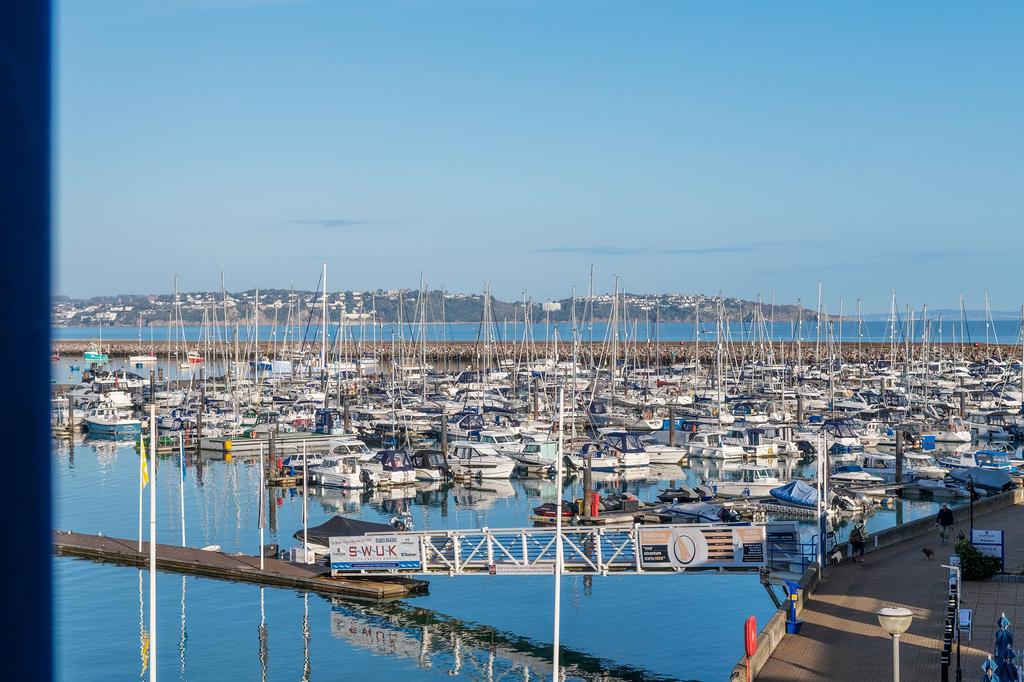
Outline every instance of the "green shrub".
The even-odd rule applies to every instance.
[[[955,552],[960,556],[961,574],[964,580],[984,580],[991,577],[1001,570],[1001,560],[997,557],[985,556],[967,540],[961,540],[955,544]]]

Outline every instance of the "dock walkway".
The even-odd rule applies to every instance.
[[[233,554],[173,545],[157,544],[156,563],[159,570],[274,586],[371,599],[394,599],[425,592],[428,584],[425,580],[398,577],[394,579],[370,578],[333,578],[325,575],[326,569],[320,566],[298,564],[266,557],[262,571],[259,556]],[[143,541],[142,552],[138,552],[138,541],[63,531],[54,531],[53,538],[55,554],[135,566],[147,566],[149,558],[149,544]]]
[[[863,563],[848,562],[829,569],[806,603],[800,617],[805,623],[799,635],[785,635],[757,676],[758,682],[860,682],[891,679],[892,663],[891,642],[878,625],[876,611],[883,606],[896,605],[912,609],[916,618],[901,639],[901,680],[930,682],[939,679],[948,571],[940,565],[947,562],[954,547],[940,545],[937,532],[909,539],[867,554]],[[962,639],[962,665],[965,679],[978,679],[980,666],[994,645],[995,621],[1004,610],[1018,631],[1024,627],[1024,583],[987,581],[979,582],[963,581],[962,608],[974,609],[972,640]],[[974,528],[1005,530],[1006,572],[1016,572],[1024,562],[1024,505],[1018,504],[975,515]],[[936,553],[929,561],[922,551],[925,546]],[[968,523],[958,521],[956,529],[967,533]],[[956,645],[949,679],[954,679]]]

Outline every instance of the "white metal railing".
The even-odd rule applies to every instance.
[[[619,529],[599,527],[581,527],[563,528],[560,534],[553,528],[536,527],[503,529],[490,528],[369,534],[360,538],[397,538],[395,544],[405,544],[405,567],[399,568],[368,565],[362,568],[357,560],[340,571],[331,558],[335,574],[401,575],[416,574],[446,574],[451,576],[477,574],[554,574],[558,537],[563,545],[563,573],[580,573],[604,575],[611,573],[659,573],[714,569],[756,570],[764,566],[769,553],[762,526],[727,524],[676,524]],[[341,538],[359,543],[359,538]]]

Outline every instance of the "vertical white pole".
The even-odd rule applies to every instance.
[[[899,682],[900,678],[899,651],[899,642],[900,636],[897,634],[892,637],[893,645],[893,682]]]
[[[138,504],[138,552],[142,553],[143,525],[143,486],[145,461],[142,455],[144,448],[144,441],[145,437],[140,431],[140,446],[139,469]]]
[[[562,536],[562,491],[563,469],[564,429],[564,386],[560,386],[558,391],[559,409],[559,425],[558,458],[556,465],[556,558],[554,575],[553,636],[553,682],[561,682],[559,659],[560,639],[560,587],[563,559]]]
[[[265,484],[264,481],[264,453],[262,441],[260,444],[259,475],[258,515],[259,523],[259,549],[260,569],[264,570],[265,566],[264,553],[264,517],[263,504]]]
[[[307,537],[308,527],[308,487],[307,483],[308,475],[308,471],[306,445],[304,439],[302,444],[303,460],[303,503],[302,507],[303,525],[303,562],[308,563]]]
[[[150,525],[149,540],[150,558],[149,562],[150,582],[150,682],[156,682],[157,647],[156,598],[156,463],[157,432],[155,413],[155,403],[151,403],[150,408],[150,482]]]
[[[185,469],[184,446],[184,435],[179,433],[179,447],[180,471],[179,484],[180,496],[179,503],[180,501],[181,541],[182,548],[186,546],[185,514],[184,505],[184,489]]]

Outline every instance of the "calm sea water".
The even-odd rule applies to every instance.
[[[303,592],[158,573],[158,673],[162,679],[305,679],[348,679],[369,678],[415,680],[448,679],[539,679],[550,675],[552,583],[544,577],[433,577],[429,595],[386,604],[331,599]],[[763,624],[774,610],[755,574],[693,575],[563,578],[562,625],[563,659],[584,672],[607,670],[623,678],[721,680],[742,654],[742,622],[752,614]],[[56,591],[57,676],[63,680],[129,679],[141,675],[140,613],[148,616],[148,572],[63,557],[53,563]],[[532,507],[555,498],[553,481],[515,480],[477,488],[428,486],[366,496],[312,489],[309,524],[317,525],[337,513],[384,523],[403,509],[411,512],[418,529],[526,526]],[[78,442],[72,451],[64,441],[53,450],[56,528],[130,538],[138,534],[138,456],[129,444]],[[203,459],[187,462],[184,489],[186,540],[190,546],[221,545],[225,551],[255,553],[258,547],[258,469],[251,462]],[[157,482],[158,542],[180,543],[180,471],[176,458],[161,459]],[[301,491],[276,489],[270,495],[266,542],[295,547],[291,534],[301,528]],[[648,500],[666,480],[692,479],[695,474],[677,467],[656,467],[637,480],[612,479],[598,482],[599,488],[631,491]],[[876,530],[894,523],[893,513],[879,512],[869,519],[869,529]],[[905,503],[906,520],[934,511],[928,503]],[[565,494],[579,493],[579,482],[569,482]]]
[[[965,339],[969,342],[1015,343],[1021,338],[1019,321],[998,320],[988,325],[982,320],[967,321],[962,330],[959,320],[942,322],[941,328],[937,319],[929,322],[929,337],[934,343]],[[675,341],[691,341],[695,339],[696,325],[692,323],[664,323],[658,326],[640,319],[637,323],[619,327],[620,339]],[[866,321],[859,325],[856,321],[834,322],[833,337],[843,341],[885,342],[893,338],[892,326],[886,321]],[[139,338],[138,327],[79,327],[53,327],[52,332],[54,339],[87,339],[130,340]],[[371,327],[345,326],[343,338],[385,341],[419,339],[420,329],[415,325],[386,324],[374,331]],[[181,328],[157,327],[142,330],[142,342],[153,341],[157,346],[182,339],[194,341],[204,338],[223,339],[223,330],[205,331],[199,325]],[[482,338],[481,326],[475,323],[427,324],[426,335],[427,340],[472,341]],[[795,323],[778,322],[771,326],[770,337],[775,340],[816,339],[819,333],[815,322],[804,322],[799,328]],[[530,338],[537,342],[554,340],[556,331],[559,340],[571,339],[571,326],[566,323],[547,325],[538,322],[530,327]],[[524,334],[523,326],[500,320],[491,330],[492,337],[502,340],[522,341]],[[728,327],[729,338],[735,341],[759,338],[757,327],[749,324],[731,323]],[[288,340],[319,344],[319,330],[314,326],[310,328],[296,327],[287,331]],[[601,342],[608,337],[608,324],[597,323],[580,329],[581,340]],[[894,337],[901,342],[909,335],[912,341],[921,339],[923,327],[918,321],[913,327],[904,321],[898,321]],[[284,328],[260,325],[258,332],[260,340],[284,340],[286,333]],[[700,324],[700,339],[714,339],[716,326],[714,320]],[[253,329],[240,326],[238,335],[243,342],[253,336]],[[332,324],[328,338],[334,339],[339,330]],[[823,340],[829,334],[823,323],[820,335]]]

